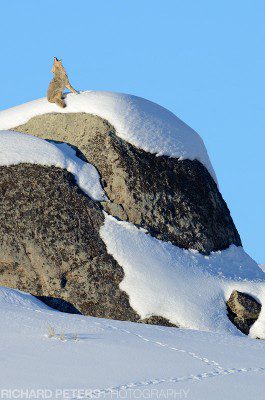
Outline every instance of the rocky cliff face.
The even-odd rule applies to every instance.
[[[164,156],[157,157],[135,147],[119,138],[110,124],[99,117],[84,113],[54,114],[35,116],[27,123],[13,129],[20,132],[27,133],[46,139],[69,143],[76,148],[77,155],[95,166],[98,170],[109,201],[100,203],[93,201],[80,190],[71,174],[58,168],[26,164],[0,167],[0,284],[26,291],[38,296],[45,296],[49,305],[49,298],[62,299],[71,305],[59,304],[58,308],[95,316],[135,321],[141,320],[134,309],[130,306],[128,296],[118,288],[123,278],[123,270],[107,252],[105,245],[98,234],[104,219],[103,210],[120,219],[128,221],[147,229],[151,235],[163,240],[168,240],[179,247],[195,249],[205,254],[227,248],[231,244],[242,245],[226,204],[209,172],[199,161],[186,160],[182,161]],[[160,316],[152,316],[143,322],[169,325],[168,321]],[[50,304],[58,304],[58,300],[50,300]]]
[[[31,119],[27,124],[14,128],[14,130],[25,133],[29,133],[42,138],[66,142],[77,147],[91,164],[95,165],[100,174],[103,186],[110,201],[103,204],[103,208],[112,215],[145,228],[153,235],[162,240],[167,240],[180,247],[195,249],[208,255],[211,251],[226,249],[230,244],[241,245],[240,238],[233,222],[226,204],[209,172],[199,161],[184,160],[182,161],[164,156],[156,156],[136,148],[115,135],[115,129],[106,121],[96,116],[83,113],[71,113],[69,114],[45,114]]]

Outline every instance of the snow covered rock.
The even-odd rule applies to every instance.
[[[133,95],[102,91],[88,91],[75,95],[69,94],[65,99],[67,107],[64,109],[60,109],[55,105],[48,102],[46,98],[37,100],[6,110],[0,112],[0,130],[6,130],[25,123],[34,116],[54,112],[70,113],[83,112],[96,115],[106,120],[115,127],[117,135],[126,141],[137,147],[153,154],[164,155],[171,157],[183,159],[199,160],[207,169],[217,183],[217,179],[202,139],[199,135],[171,112],[157,104],[150,101]]]
[[[228,309],[228,314],[230,319],[243,333],[248,334],[251,327],[258,318],[261,310],[261,304],[251,296],[245,293],[240,292],[234,289],[227,303]]]
[[[231,293],[231,285],[239,289],[246,287],[257,297],[263,292],[264,274],[240,247],[241,241],[226,204],[218,189],[216,178],[203,143],[199,135],[168,111],[143,99],[125,95],[87,92],[76,96],[67,96],[67,108],[65,113],[43,99],[0,113],[0,129],[14,129],[0,132],[0,284],[23,290],[44,298],[47,304],[54,304],[66,311],[73,310],[94,316],[214,331],[237,331],[226,316],[226,301]],[[243,279],[251,280],[251,285],[241,284]],[[262,321],[258,330],[265,336]],[[255,279],[261,282],[257,287]]]
[[[31,134],[43,138],[66,142],[78,147],[90,163],[96,167],[100,174],[103,187],[110,201],[102,204],[105,210],[110,214],[120,219],[128,221],[147,229],[151,234],[160,239],[169,241],[178,246],[187,249],[191,248],[207,254],[211,252],[227,248],[232,244],[241,245],[240,238],[233,222],[226,204],[222,197],[214,180],[206,168],[200,161],[187,159],[181,160],[163,155],[157,156],[136,147],[118,136],[115,128],[106,121],[99,117],[84,113],[54,113],[36,116],[25,124],[14,128],[17,131]]]

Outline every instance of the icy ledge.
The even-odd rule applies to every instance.
[[[103,189],[101,186],[99,174],[94,166],[81,160],[76,156],[76,152],[68,145],[64,143],[51,143],[37,137],[20,133],[9,131],[0,131],[0,166],[5,166],[16,165],[22,163],[26,163],[59,167],[66,170],[74,175],[78,185],[88,196],[97,201],[102,201],[107,199]]]
[[[172,322],[186,328],[207,331],[229,332],[238,335],[242,335],[229,320],[227,316],[226,303],[233,289],[248,293],[257,298],[261,303],[265,305],[265,275],[256,263],[244,252],[243,248],[232,245],[229,249],[213,253],[209,256],[204,256],[195,251],[181,249],[168,242],[163,242],[150,236],[144,231],[127,222],[119,221],[105,213],[105,222],[100,231],[100,235],[106,244],[108,253],[112,255],[123,268],[125,276],[119,287],[128,294],[131,306],[143,318],[153,315],[163,316]],[[265,339],[265,310],[263,306],[258,319],[251,329],[250,336]]]
[[[61,109],[55,105],[48,102],[45,98],[37,100],[9,109],[0,112],[0,130],[10,129],[25,123],[34,116],[52,112],[61,113],[85,112],[97,115],[107,120],[115,127],[117,135],[128,142],[137,147],[158,156],[164,155],[181,159],[199,160],[208,170],[217,184],[217,179],[204,144],[200,136],[192,129],[178,118],[171,112],[155,103],[142,98],[131,95],[110,92],[90,91],[77,94],[68,94],[66,98],[67,108]]]

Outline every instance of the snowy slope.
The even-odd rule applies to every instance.
[[[31,118],[37,115],[53,112],[60,112],[64,113],[77,112],[85,112],[97,115],[109,121],[115,128],[118,136],[139,148],[157,155],[165,155],[182,159],[199,160],[208,170],[217,183],[217,179],[208,156],[207,151],[201,138],[197,133],[168,110],[150,101],[132,95],[109,92],[103,92],[89,91],[78,94],[68,94],[66,98],[67,107],[62,109],[54,104],[49,103],[45,98],[30,102],[23,105],[6,110],[0,112],[0,130],[5,130],[10,129],[27,122]]]
[[[102,201],[107,199],[103,189],[101,186],[100,179],[98,172],[94,166],[81,160],[81,159],[76,156],[76,152],[68,145],[64,143],[51,143],[33,136],[10,131],[0,131],[0,166],[4,166],[15,165],[21,163],[26,163],[60,167],[70,172],[75,176],[77,183],[82,190],[94,200]]]
[[[143,229],[139,229],[130,223],[117,220],[113,217],[105,214],[105,222],[99,233],[106,244],[108,251],[123,268],[125,275],[119,287],[128,294],[131,305],[143,319],[153,315],[157,315],[165,317],[173,323],[187,328],[232,333],[236,335],[241,334],[230,321],[227,316],[226,302],[234,289],[250,294],[259,300],[261,304],[265,304],[265,275],[258,265],[244,252],[243,248],[232,245],[229,249],[212,253],[207,257],[193,250],[185,250],[171,244],[149,236]],[[251,336],[265,339],[265,311],[263,306],[258,319],[249,332]]]
[[[33,396],[39,388],[39,398],[47,398],[56,399],[99,398],[116,399],[120,398],[177,399],[201,400],[248,399],[260,400],[264,398],[265,382],[265,342],[242,337],[235,337],[223,334],[168,328],[65,314],[50,309],[29,295],[9,289],[0,287],[0,318],[1,324],[0,335],[1,351],[0,374],[0,395],[4,398],[21,398],[26,389]],[[48,325],[55,328],[55,337],[48,338]],[[65,342],[59,339],[62,332],[66,335]],[[73,340],[73,334],[77,334],[78,340]]]

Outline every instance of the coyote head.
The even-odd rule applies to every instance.
[[[51,72],[54,73],[59,70],[64,70],[63,66],[62,65],[62,60],[58,60],[55,56],[54,58],[54,61],[53,66]]]

